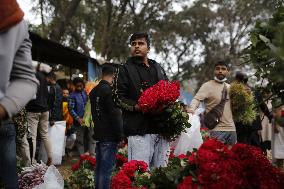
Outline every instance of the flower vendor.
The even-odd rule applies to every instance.
[[[124,65],[119,68],[114,84],[114,99],[117,105],[122,109],[123,113],[124,132],[128,139],[128,160],[141,160],[147,163],[149,167],[155,167],[166,166],[167,160],[167,153],[169,150],[169,142],[160,135],[159,131],[155,126],[155,122],[153,122],[153,115],[144,113],[142,113],[141,108],[138,104],[138,100],[142,92],[162,80],[168,80],[164,70],[156,61],[148,58],[148,54],[150,50],[150,41],[147,33],[135,33],[131,35],[130,42],[130,50],[131,56]]]

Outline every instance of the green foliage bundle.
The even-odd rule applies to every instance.
[[[188,122],[189,118],[189,117],[187,113],[179,102],[174,102],[176,103],[171,104],[167,107],[166,108],[161,115],[158,115],[154,118],[161,135],[168,140],[174,140],[183,132],[185,132],[186,128],[188,128],[192,125]]]
[[[255,26],[254,30],[250,33],[251,45],[249,51],[250,59],[257,71],[256,76],[260,79],[267,79],[269,83],[265,88],[265,90],[269,90],[273,93],[275,98],[280,98],[282,101],[282,105],[284,102],[284,79],[283,75],[284,71],[284,7],[279,7],[275,13],[274,13],[272,18],[267,21],[258,21]]]
[[[241,122],[244,124],[250,124],[255,119],[256,115],[254,100],[254,98],[250,91],[247,90],[244,84],[233,82],[230,87],[229,96],[230,94],[231,106],[234,121],[237,122]]]

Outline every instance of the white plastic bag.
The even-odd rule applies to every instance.
[[[190,152],[192,152],[194,148],[199,148],[200,146],[203,142],[202,137],[200,131],[200,119],[198,115],[196,114],[189,114],[189,122],[191,125],[191,127],[187,129],[186,128],[186,132],[183,132],[179,138],[178,142],[175,149],[174,154],[175,155],[177,156],[181,154],[185,154],[189,151]]]
[[[49,127],[49,139],[51,144],[52,154],[52,163],[55,165],[60,165],[62,161],[63,152],[64,146],[65,135],[66,125],[66,121],[56,121],[52,127]],[[47,154],[42,141],[40,147],[39,158],[44,162],[48,161],[47,160]]]
[[[63,189],[64,187],[64,180],[62,176],[56,168],[55,166],[51,165],[47,170],[44,176],[44,183],[41,184],[35,187],[34,189]]]

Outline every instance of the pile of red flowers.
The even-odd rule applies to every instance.
[[[230,188],[240,188],[240,181],[239,183],[241,173],[240,169],[241,167],[238,161],[237,161],[233,152],[227,148],[227,146],[220,142],[215,139],[210,139],[206,141],[208,142],[203,143],[199,149],[196,154],[195,162],[193,163],[197,164],[198,170],[197,172],[199,184],[208,188],[217,188],[221,189]]]
[[[194,183],[194,178],[192,176],[189,176],[185,177],[183,181],[177,186],[177,189],[198,189],[199,187],[199,186],[195,181]]]
[[[83,155],[85,154],[81,155],[79,161],[78,161],[74,164],[71,166],[72,171],[75,171],[79,169],[81,165],[85,162],[89,163],[94,169],[96,165],[96,158],[89,155]]]
[[[136,176],[138,175],[146,172],[148,167],[146,163],[142,161],[139,161],[133,160],[129,162],[124,164],[121,169],[112,179],[112,184],[111,188],[114,189],[135,189],[138,187],[133,186],[133,182]]]
[[[250,188],[273,189],[278,189],[283,188],[284,184],[284,175],[280,171],[280,170],[272,166],[269,160],[265,157],[260,149],[253,146],[248,145],[244,144],[237,144],[232,147],[231,151],[234,153],[234,157],[240,166],[240,174],[241,188],[245,189],[246,188]]]
[[[199,187],[203,188],[234,189],[250,189],[257,188],[266,189],[270,188],[275,189],[281,189],[284,185],[284,176],[278,169],[274,168],[266,157],[265,157],[260,149],[246,144],[236,144],[230,149],[225,145],[215,139],[208,139],[196,152],[192,153],[189,157],[184,155],[180,155],[179,158],[188,159],[188,167],[194,165],[198,168],[192,171],[190,175],[184,175],[182,182],[178,185],[177,189],[196,189]]]
[[[154,110],[160,109],[164,106],[176,101],[178,98],[180,94],[180,84],[174,80],[173,82],[162,80],[158,82],[158,83],[147,89],[142,93],[138,101],[138,104],[143,112],[146,113],[152,112]]]
[[[147,172],[147,164],[140,161],[132,161],[124,164],[120,170],[112,179],[112,189],[133,189],[142,188],[144,189],[153,187],[158,188],[168,188],[166,187],[181,189],[196,189],[200,188],[209,189],[252,189],[256,188],[263,189],[281,189],[284,185],[284,174],[274,167],[272,165],[259,148],[244,144],[234,144],[230,150],[226,145],[214,139],[208,139],[203,143],[199,149],[191,153],[183,154],[176,157],[172,154],[169,160],[168,166],[151,170],[151,174]],[[143,177],[144,174],[148,174],[150,177]]]

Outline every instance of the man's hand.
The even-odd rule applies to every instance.
[[[54,122],[56,122],[54,120],[50,120],[49,122],[51,127],[54,126]]]
[[[185,108],[187,113],[192,113],[193,115],[194,111],[188,106]]]
[[[84,120],[81,118],[79,118],[78,121],[82,127],[85,123]]]
[[[136,109],[134,110],[140,112],[141,110],[140,106],[137,104],[136,104],[134,108]]]
[[[270,112],[268,116],[269,122],[270,123],[272,123],[272,120],[274,116],[273,112]]]
[[[7,117],[7,113],[5,109],[1,104],[0,106],[0,120],[2,120],[6,118]]]
[[[274,132],[275,134],[279,133],[279,130],[277,126],[275,124],[274,127]]]

